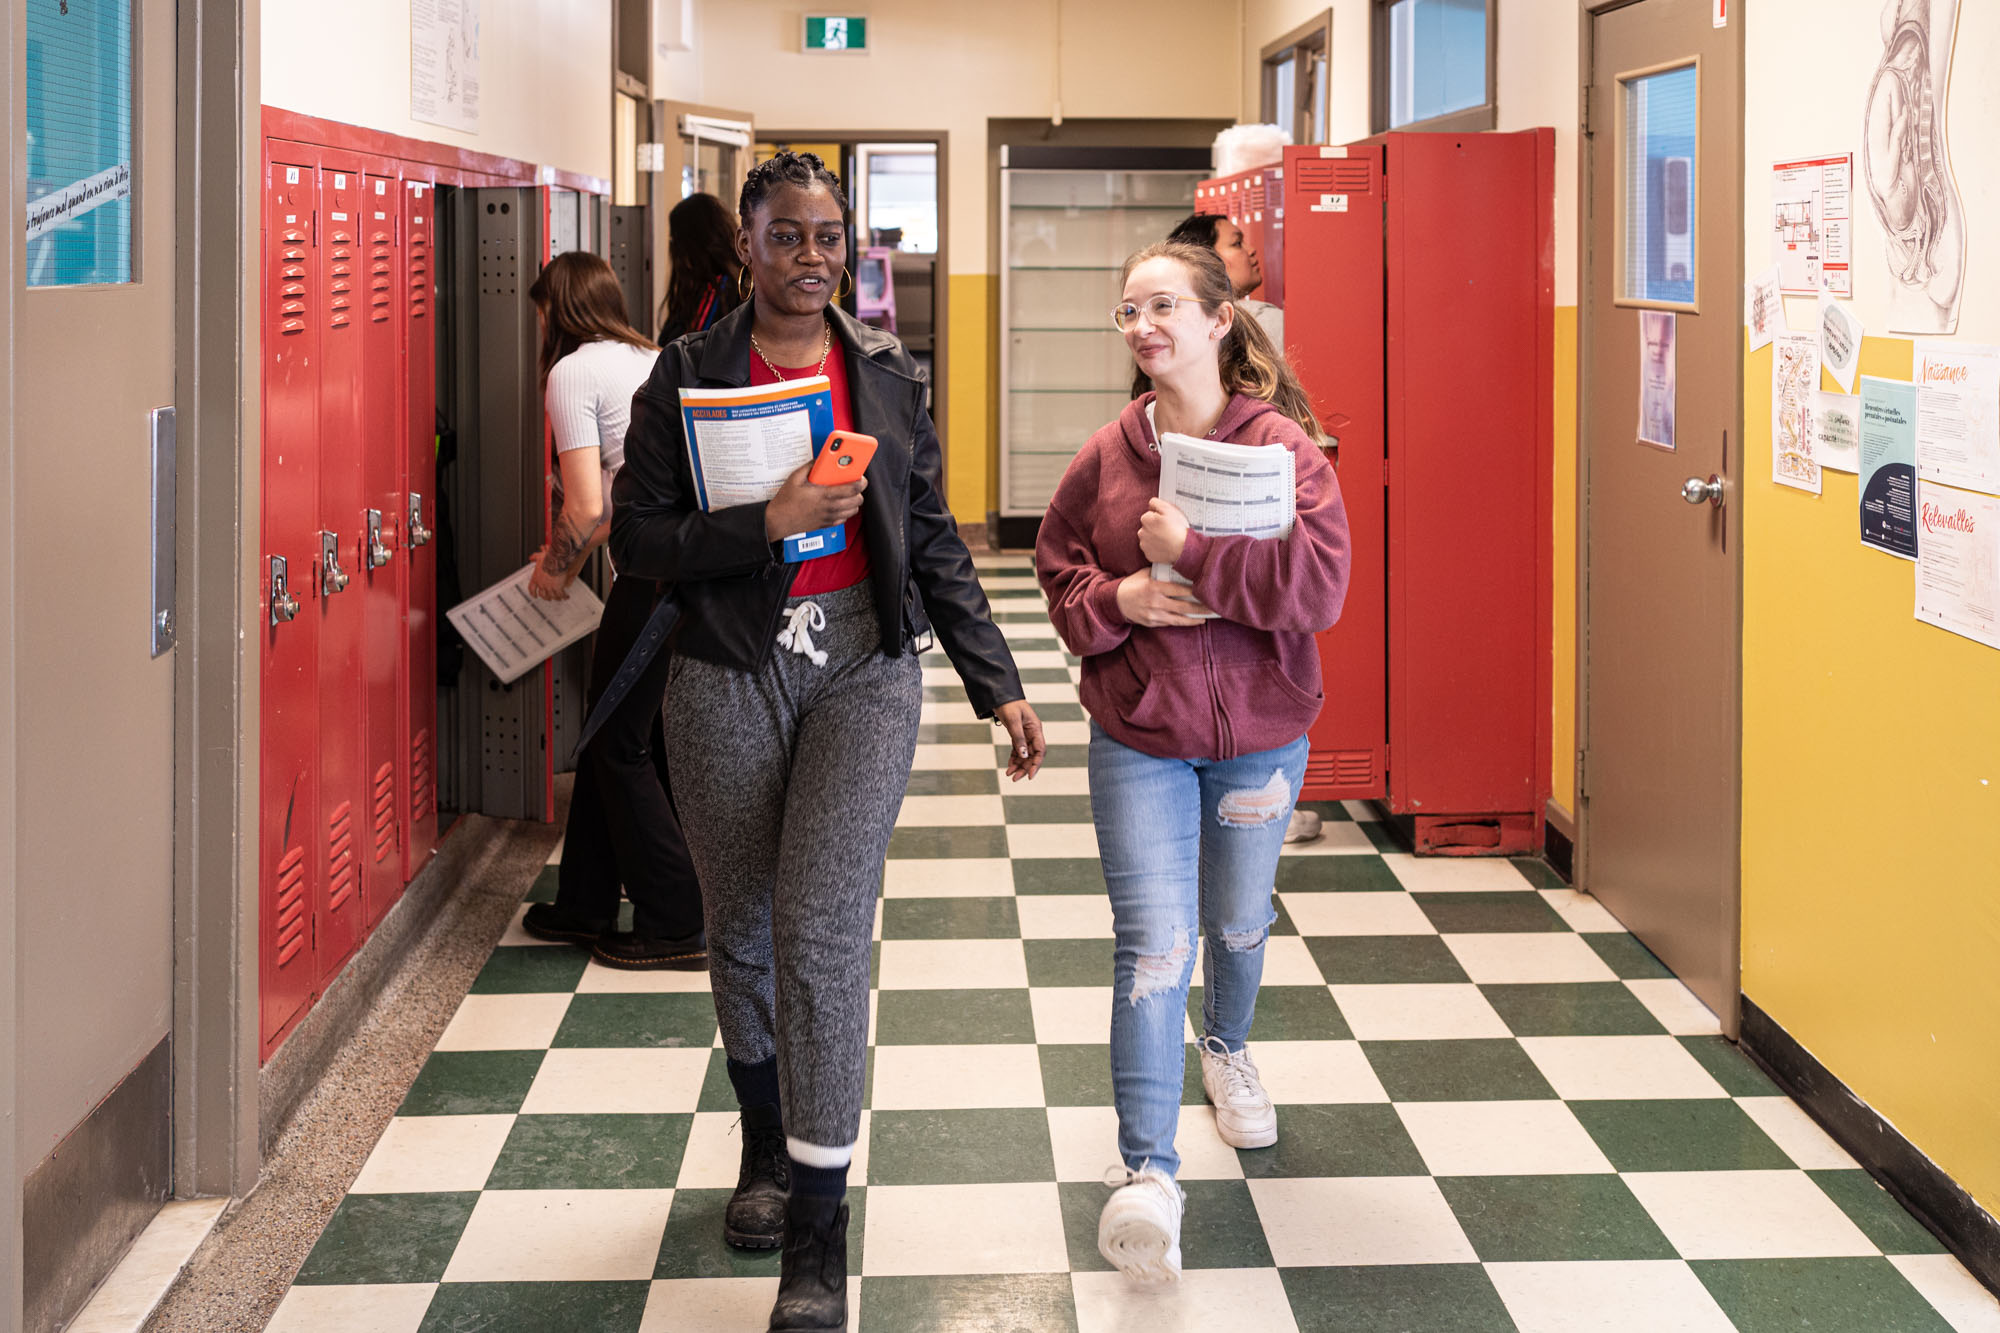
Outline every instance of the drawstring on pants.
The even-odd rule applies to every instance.
[[[777,635],[777,644],[807,658],[816,666],[825,666],[828,654],[814,646],[810,633],[826,630],[826,616],[817,602],[805,601],[785,612],[786,626]]]

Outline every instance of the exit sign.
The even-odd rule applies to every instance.
[[[868,19],[864,16],[807,15],[804,20],[803,50],[809,53],[865,53],[868,48]]]

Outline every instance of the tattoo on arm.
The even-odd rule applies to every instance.
[[[590,532],[580,532],[566,514],[558,513],[552,525],[552,532],[543,561],[543,571],[552,577],[565,577],[587,548]]]

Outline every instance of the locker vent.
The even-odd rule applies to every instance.
[[[331,231],[329,239],[332,243],[329,269],[330,327],[344,327],[350,323],[351,295],[353,289],[354,233],[344,229]]]
[[[1377,776],[1375,766],[1375,751],[1367,749],[1314,753],[1309,759],[1305,780],[1307,785],[1334,785],[1342,787],[1366,787],[1375,783]]]
[[[427,312],[429,291],[429,251],[427,229],[422,213],[413,216],[408,243],[410,313],[413,318],[423,318]]]
[[[391,234],[385,230],[378,230],[370,236],[370,322],[385,322],[390,318],[392,298]]]
[[[396,809],[394,764],[385,762],[376,774],[374,781],[374,825],[375,861],[379,863],[395,849],[397,841],[395,819]]]
[[[307,235],[302,229],[292,228],[283,232],[279,274],[280,322],[281,336],[304,332],[307,294]]]
[[[281,969],[306,947],[308,926],[305,864],[306,854],[303,846],[295,846],[288,850],[277,866],[274,911],[275,927],[274,934],[276,965]]]
[[[352,802],[342,802],[330,818],[328,848],[328,906],[330,911],[338,909],[354,896],[358,878],[352,838]]]
[[[1303,158],[1298,161],[1296,192],[1307,197],[1323,193],[1369,193],[1374,187],[1374,163],[1372,158]]]
[[[421,730],[411,740],[411,819],[413,824],[420,824],[433,813],[433,776],[431,770],[430,736],[428,730]]]

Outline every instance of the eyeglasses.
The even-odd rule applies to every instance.
[[[1199,304],[1201,298],[1191,295],[1161,293],[1148,298],[1141,305],[1126,301],[1114,307],[1110,314],[1115,328],[1121,332],[1127,331],[1143,313],[1152,324],[1159,325],[1171,318],[1180,302],[1185,301]]]

